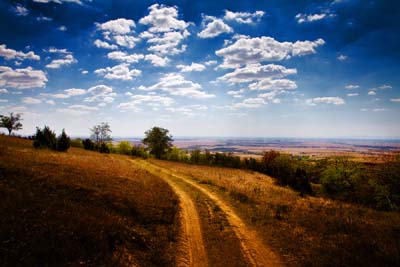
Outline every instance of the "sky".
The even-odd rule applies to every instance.
[[[400,2],[393,0],[351,0],[297,1],[281,0],[259,1],[205,0],[201,1],[59,0],[38,0],[12,1],[0,0],[0,114],[21,113],[23,118],[23,128],[18,134],[32,135],[37,127],[49,126],[58,133],[64,128],[72,136],[88,136],[91,127],[102,122],[109,122],[114,137],[137,137],[153,126],[165,127],[174,136],[278,137],[306,137],[400,138]]]

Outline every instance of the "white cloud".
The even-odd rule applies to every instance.
[[[109,59],[116,60],[121,62],[132,63],[136,63],[140,61],[138,60],[144,59],[144,55],[140,54],[128,54],[124,52],[119,51],[115,51],[107,54],[107,56]]]
[[[13,9],[16,14],[16,15],[21,16],[27,16],[29,14],[29,10],[25,7],[23,5],[17,4]]]
[[[350,97],[356,96],[360,95],[357,93],[350,93],[346,95]]]
[[[23,60],[27,59],[32,60],[40,60],[40,56],[37,55],[32,51],[27,52],[29,53],[25,53],[21,51],[17,51],[12,49],[7,48],[5,44],[1,44],[3,45],[0,45],[0,57],[2,57],[6,59],[7,60],[15,59],[19,60]]]
[[[50,105],[55,105],[56,104],[54,100],[47,100],[44,102]]]
[[[376,108],[372,110],[375,112],[385,111],[388,109],[382,108]]]
[[[306,102],[309,105],[326,104],[341,105],[345,104],[345,100],[339,97],[316,97],[318,98],[307,99]]]
[[[62,31],[66,31],[67,29],[67,27],[63,25],[62,24],[59,28],[58,26],[58,30]]]
[[[178,11],[176,7],[170,7],[163,5],[158,4],[154,4],[149,7],[149,15],[146,16],[140,19],[139,24],[150,25],[149,32],[153,33],[168,32],[179,30],[185,30],[190,24],[182,20],[177,19],[178,17]]]
[[[371,89],[368,93],[368,95],[373,96],[371,95],[376,95],[376,92],[372,90]]]
[[[203,64],[195,63],[192,62],[191,65],[177,65],[177,68],[181,70],[181,72],[193,72],[191,71],[199,72],[204,71],[206,68]]]
[[[36,98],[28,97],[24,97],[21,102],[27,104],[38,104],[42,103],[42,100]]]
[[[50,47],[46,50],[45,48],[43,51],[48,53],[52,53],[67,54],[71,54],[71,52],[64,48],[65,49],[58,49],[54,47]]]
[[[22,69],[13,69],[9,67],[4,66],[0,66],[0,86],[11,87],[19,89],[23,89],[39,87],[44,87],[48,80],[45,73],[40,70],[34,70],[33,68],[29,67]]]
[[[175,101],[171,98],[170,97],[162,96],[151,94],[149,94],[145,95],[130,95],[131,101],[118,104],[118,108],[123,109],[127,109],[136,111],[143,110],[138,106],[145,104],[153,106],[163,106],[168,107],[172,105]]]
[[[7,103],[9,101],[5,99],[0,99],[0,103]]]
[[[378,89],[382,89],[383,90],[388,89],[392,89],[392,86],[387,84],[385,84],[380,86],[379,85]]]
[[[400,98],[394,98],[390,99],[391,103],[392,102],[400,103]]]
[[[140,39],[136,37],[127,35],[117,35],[113,37],[116,43],[120,46],[126,47],[129,48],[134,48],[136,44],[136,43],[140,41]]]
[[[203,30],[196,35],[201,38],[212,38],[224,33],[231,33],[234,31],[233,30],[229,25],[225,24],[223,20],[212,16],[203,16],[202,27],[203,25]]]
[[[262,98],[258,97],[255,98],[248,98],[243,100],[242,102],[233,104],[231,107],[234,109],[239,108],[258,108],[268,103]]]
[[[275,79],[265,78],[257,82],[250,84],[249,87],[250,90],[293,90],[297,88],[297,84],[293,81],[288,79]]]
[[[84,115],[89,114],[93,112],[98,110],[98,108],[96,107],[84,105],[72,105],[65,108],[63,108],[57,109],[57,112],[63,113],[67,115],[76,116]]]
[[[46,17],[42,15],[41,15],[35,19],[38,19],[36,20],[40,22],[41,21],[52,21],[53,19],[49,17]]]
[[[117,49],[118,47],[117,45],[108,43],[108,42],[97,39],[94,41],[94,45],[99,48],[109,49],[114,50],[112,49]]]
[[[42,3],[51,3],[51,2],[59,4],[66,3],[73,3],[80,4],[81,6],[82,2],[79,0],[33,0],[33,2]]]
[[[86,74],[88,74],[88,71],[86,70],[82,70],[81,73],[85,75]]]
[[[132,20],[123,18],[119,18],[119,19],[112,20],[102,23],[96,23],[96,26],[98,30],[109,32],[112,34],[121,35],[127,34],[131,32],[131,28],[135,28],[135,22]]]
[[[234,21],[238,23],[245,24],[251,24],[256,22],[257,21],[258,21],[264,16],[265,12],[263,11],[257,11],[253,13],[245,12],[232,12],[228,10],[225,10],[225,13],[224,20],[229,21]]]
[[[8,90],[6,89],[0,89],[0,94],[4,94],[8,93]]]
[[[233,71],[222,76],[217,79],[222,80],[227,82],[236,83],[242,83],[263,80],[267,78],[281,78],[290,75],[297,74],[297,69],[288,69],[283,66],[274,64],[262,65],[258,63],[256,64],[250,64],[245,66],[241,68],[237,68]]]
[[[170,61],[168,57],[161,57],[157,55],[153,54],[149,54],[144,57],[144,60],[149,61],[150,61],[153,66],[161,67],[165,67]]]
[[[122,63],[122,64],[114,66],[115,67],[108,67],[95,70],[94,73],[104,76],[104,78],[109,79],[127,80],[131,80],[135,77],[137,77],[141,75],[141,70],[135,69],[129,69],[129,64],[125,63]]]
[[[350,90],[353,89],[357,89],[361,86],[357,85],[349,84],[351,85],[346,85],[345,88]]]
[[[63,59],[59,59],[53,60],[48,64],[47,63],[46,68],[57,69],[65,65],[69,65],[75,63],[77,63],[77,61],[73,56],[72,54],[67,54]]]
[[[251,38],[247,36],[238,36],[238,40],[232,44],[228,46],[216,51],[216,55],[223,58],[223,64],[219,66],[222,68],[235,68],[243,65],[268,61],[278,61],[287,59],[293,56],[301,56],[316,53],[315,49],[325,43],[324,40],[320,39],[313,41],[297,41],[293,43],[291,42],[280,42],[271,37],[261,37]]]
[[[203,63],[207,66],[216,65],[218,62],[215,60],[210,60]]]
[[[324,13],[318,14],[304,14],[300,13],[295,16],[295,17],[298,23],[311,22],[321,20],[327,17],[328,17],[328,15]]]
[[[170,73],[163,76],[158,83],[148,87],[143,86],[143,85],[138,88],[139,90],[152,91],[160,90],[161,91],[167,92],[172,95],[179,96],[183,96],[191,98],[211,98],[216,96],[211,94],[201,91],[202,87],[200,84],[190,81],[186,80],[181,74],[177,73]]]
[[[241,98],[243,97],[244,89],[239,89],[241,90],[235,90],[237,91],[234,90],[228,91],[227,94],[235,98]]]
[[[67,95],[71,96],[75,96],[82,95],[86,94],[88,92],[84,89],[76,88],[72,88],[64,90],[67,94]]]
[[[182,32],[176,31],[160,33],[147,40],[147,43],[152,44],[148,48],[149,51],[163,55],[173,55],[181,53],[185,51],[187,46],[182,44],[179,48],[180,43],[188,36],[191,34],[186,30]]]
[[[341,54],[336,58],[340,61],[344,61],[348,59],[348,56],[346,55]]]
[[[83,102],[89,102],[100,101],[106,103],[110,103],[114,101],[116,95],[113,91],[112,87],[111,87],[104,85],[98,85],[90,88],[87,91],[91,96],[85,98]]]

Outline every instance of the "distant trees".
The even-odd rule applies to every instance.
[[[110,128],[110,125],[106,122],[102,122],[101,124],[93,126],[90,130],[91,134],[91,139],[95,142],[96,146],[100,148],[102,144],[104,144],[112,140],[110,133],[112,132]]]
[[[22,125],[21,120],[22,122],[21,114],[18,113],[14,115],[15,114],[11,112],[10,114],[9,112],[9,116],[0,115],[0,128],[5,128],[8,130],[9,136],[11,135],[12,131],[17,131],[21,129],[22,129]]]
[[[56,136],[55,132],[51,130],[48,126],[44,126],[43,130],[38,127],[37,127],[35,135],[33,137],[33,146],[36,148],[46,148],[54,150],[63,151],[67,151],[70,147],[70,139],[67,134],[66,134],[64,129],[63,128],[62,132],[57,139]]]
[[[170,135],[168,130],[163,128],[157,127],[153,127],[153,128],[145,132],[145,137],[142,141],[144,145],[146,145],[152,155],[159,159],[166,155],[167,152],[171,149],[173,140],[171,135]]]

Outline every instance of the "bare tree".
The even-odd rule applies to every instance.
[[[101,124],[93,126],[90,130],[91,132],[91,139],[95,142],[97,146],[100,146],[102,144],[112,140],[110,133],[112,132],[108,123],[106,122],[102,122]]]
[[[22,121],[21,114],[18,113],[14,115],[14,113],[10,113],[9,116],[0,115],[0,128],[6,128],[8,131],[10,136],[13,130],[16,131],[22,129],[22,125],[20,121]]]

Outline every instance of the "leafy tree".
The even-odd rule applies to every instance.
[[[0,128],[6,128],[8,131],[10,136],[13,130],[16,131],[22,129],[22,125],[20,121],[22,121],[21,116],[22,115],[18,113],[14,115],[15,114],[11,112],[9,115],[9,116],[0,115]]]
[[[118,152],[121,154],[123,154],[127,155],[131,154],[132,147],[130,143],[131,142],[125,141],[121,141],[118,145]]]
[[[102,144],[112,140],[111,136],[110,135],[111,131],[110,126],[107,122],[102,122],[101,124],[93,126],[90,130],[91,132],[91,138],[95,143],[97,147],[101,147]]]
[[[89,139],[84,139],[86,140],[82,141],[83,146],[85,150],[94,150],[95,148],[95,143],[93,142]]]
[[[47,126],[45,126],[42,131],[38,126],[37,128],[35,136],[34,134],[34,139],[33,146],[36,148],[43,148],[56,149],[57,145],[57,141],[56,134]]]
[[[143,144],[147,146],[150,151],[150,153],[159,159],[163,156],[169,151],[172,146],[172,142],[173,140],[171,135],[169,135],[169,131],[166,129],[158,127],[153,127],[153,128],[145,132],[145,137],[142,142],[143,142]]]
[[[70,147],[70,139],[65,132],[65,130],[63,128],[61,135],[58,137],[57,142],[57,150],[60,151],[67,151]]]

